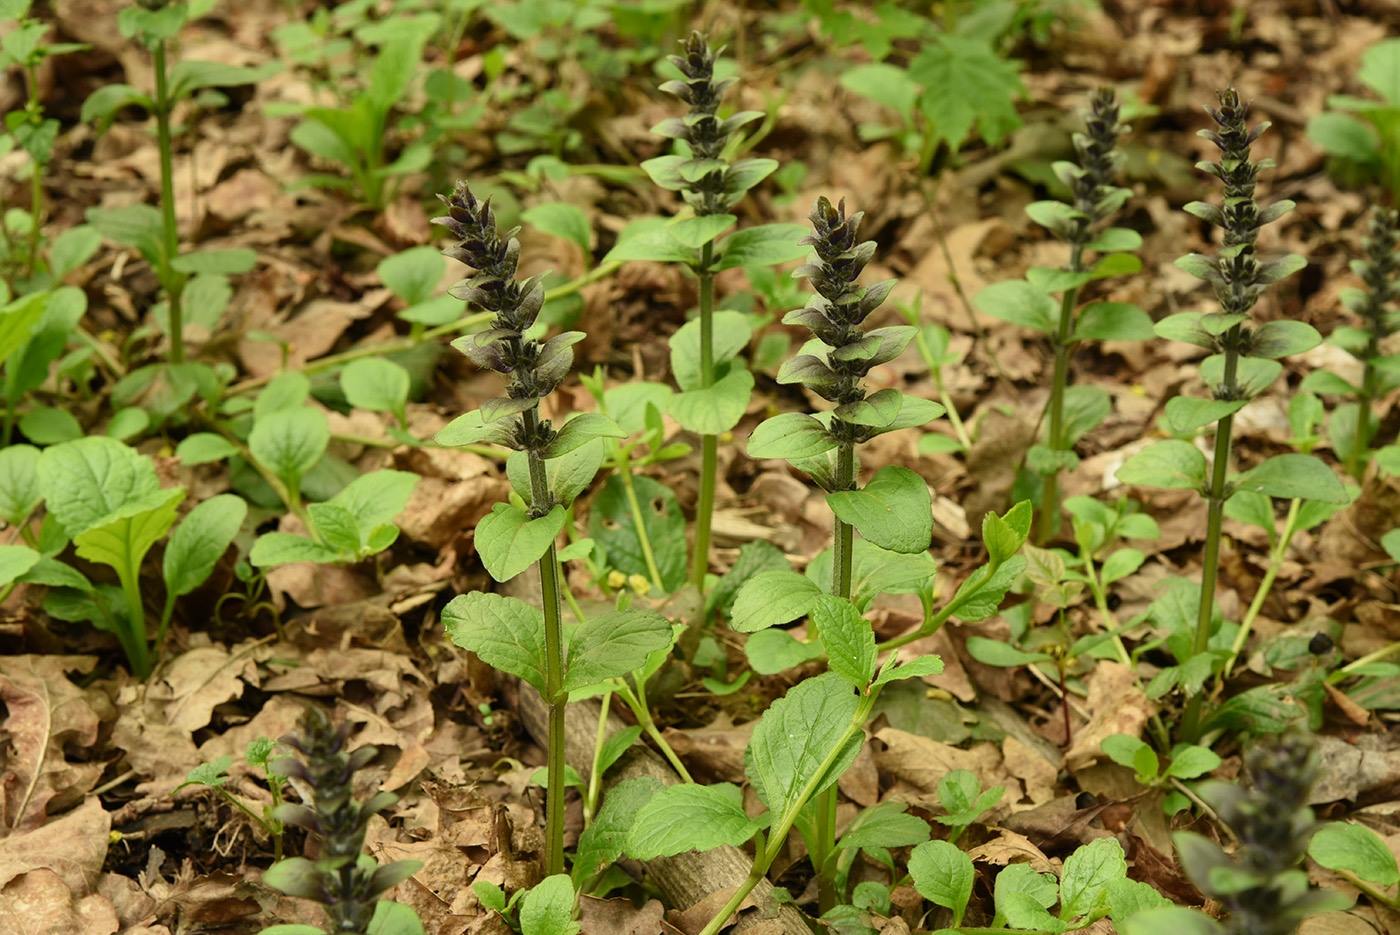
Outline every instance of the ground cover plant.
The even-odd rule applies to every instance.
[[[0,425],[0,929],[24,932],[539,935],[594,933],[1388,932],[1399,927],[1400,631],[1393,613],[1400,561],[1396,398],[1391,14],[1378,5],[1310,13],[1270,0],[1243,8],[970,0],[934,4],[354,0],[329,6],[149,2],[39,5],[1,1]]]

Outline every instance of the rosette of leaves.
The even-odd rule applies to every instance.
[[[715,69],[721,49],[712,49],[703,35],[695,31],[682,44],[682,54],[668,57],[682,77],[662,83],[661,89],[681,99],[691,108],[684,117],[666,119],[654,128],[656,134],[675,141],[678,152],[649,159],[641,165],[658,186],[679,193],[692,212],[673,218],[645,218],[628,225],[607,257],[608,261],[644,260],[682,263],[698,277],[698,314],[671,338],[671,366],[681,392],[669,399],[668,413],[684,428],[701,436],[701,472],[696,513],[695,546],[690,569],[690,582],[702,588],[707,568],[717,470],[718,435],[733,429],[746,410],[755,380],[740,355],[750,342],[754,323],[739,311],[715,311],[714,280],[717,273],[730,267],[757,270],[801,257],[805,251],[797,241],[803,229],[794,223],[761,225],[730,232],[738,218],[727,211],[779,166],[775,160],[764,158],[729,159],[738,142],[737,131],[763,115],[756,111],[743,111],[724,118],[720,112],[723,97],[737,78],[716,78]]]
[[[265,872],[262,882],[288,895],[317,901],[324,905],[332,933],[339,935],[422,935],[424,929],[415,911],[408,906],[379,898],[382,894],[410,877],[422,867],[422,861],[406,860],[379,866],[372,857],[362,852],[370,819],[398,801],[393,793],[380,792],[361,802],[354,791],[355,774],[376,757],[377,749],[369,745],[347,752],[348,723],[337,729],[320,709],[309,706],[299,722],[300,732],[279,739],[302,755],[281,765],[283,774],[304,784],[311,794],[310,805],[283,804],[272,811],[271,817],[288,825],[301,827],[320,840],[316,858],[294,857],[276,863]],[[303,925],[281,925],[262,930],[262,935],[325,935],[320,929]]]
[[[1187,205],[1185,210],[1223,230],[1223,245],[1215,257],[1193,253],[1179,259],[1176,265],[1212,285],[1220,310],[1177,313],[1154,326],[1159,337],[1195,344],[1211,354],[1201,363],[1201,375],[1211,392],[1209,399],[1180,396],[1166,402],[1165,421],[1174,434],[1189,435],[1215,425],[1214,455],[1211,461],[1193,444],[1180,438],[1155,443],[1129,459],[1116,475],[1124,483],[1197,490],[1206,498],[1208,511],[1201,594],[1191,655],[1200,656],[1211,651],[1212,620],[1217,618],[1215,596],[1224,505],[1236,491],[1251,491],[1273,497],[1345,504],[1348,495],[1338,478],[1325,464],[1310,455],[1297,453],[1277,455],[1233,478],[1228,474],[1234,414],[1274,382],[1283,369],[1278,359],[1313,348],[1322,340],[1313,327],[1293,319],[1255,323],[1250,316],[1264,289],[1307,265],[1303,257],[1291,254],[1269,260],[1259,258],[1256,247],[1260,229],[1294,207],[1287,199],[1262,208],[1254,199],[1258,172],[1273,165],[1272,160],[1251,161],[1250,146],[1269,125],[1266,121],[1252,128],[1247,125],[1248,105],[1233,88],[1218,93],[1219,108],[1205,108],[1218,128],[1198,131],[1220,149],[1219,162],[1198,162],[1197,167],[1223,182],[1224,198],[1221,207],[1197,201]],[[1199,730],[1202,693],[1198,690],[1188,699],[1182,740],[1195,741]],[[1229,652],[1216,654],[1207,668],[1216,672]],[[1192,664],[1178,655],[1181,665]]]
[[[1245,753],[1245,769],[1251,788],[1213,779],[1198,787],[1199,796],[1212,806],[1238,843],[1233,859],[1219,844],[1195,832],[1178,832],[1174,837],[1184,871],[1204,895],[1224,905],[1230,913],[1221,925],[1195,911],[1179,907],[1157,908],[1133,917],[1123,930],[1129,935],[1172,931],[1234,935],[1291,935],[1307,915],[1349,907],[1351,899],[1337,892],[1310,888],[1306,871],[1299,866],[1318,827],[1308,797],[1318,777],[1318,757],[1307,736],[1288,732],[1255,744]]]
[[[1037,540],[1044,544],[1059,526],[1058,477],[1061,471],[1073,471],[1079,462],[1072,447],[1086,433],[1101,423],[1113,408],[1108,392],[1095,386],[1068,386],[1069,365],[1076,347],[1085,340],[1145,340],[1153,337],[1151,317],[1131,303],[1096,301],[1078,310],[1076,306],[1080,290],[1093,280],[1140,271],[1142,262],[1128,251],[1141,248],[1141,236],[1131,229],[1103,226],[1121,208],[1131,192],[1114,184],[1126,158],[1116,147],[1127,127],[1118,122],[1120,109],[1111,88],[1099,88],[1084,114],[1085,132],[1073,134],[1079,162],[1057,161],[1052,168],[1071,193],[1069,203],[1047,199],[1027,205],[1026,214],[1069,246],[1069,263],[1063,269],[1032,268],[1025,279],[991,284],[976,296],[973,303],[987,314],[1047,334],[1053,349],[1052,389],[1042,418],[1046,425],[1044,441],[1028,450],[1026,464],[1043,482]],[[1090,251],[1099,255],[1091,263],[1087,256]]]
[[[1343,304],[1361,320],[1361,328],[1346,326],[1335,328],[1328,340],[1364,361],[1364,370],[1360,386],[1354,386],[1335,374],[1317,370],[1304,379],[1302,388],[1325,394],[1337,394],[1353,398],[1357,401],[1336,406],[1330,415],[1329,434],[1333,449],[1358,481],[1364,473],[1376,428],[1371,403],[1400,384],[1400,357],[1382,354],[1381,343],[1400,327],[1400,314],[1394,306],[1400,295],[1400,211],[1379,206],[1372,215],[1368,235],[1361,240],[1366,259],[1352,260],[1351,269],[1363,281],[1364,289],[1346,288],[1339,294]]]
[[[454,287],[451,294],[493,314],[485,330],[459,338],[452,344],[478,365],[506,376],[506,394],[453,421],[436,436],[441,445],[493,442],[516,450],[506,467],[521,502],[497,503],[475,530],[475,546],[487,570],[498,581],[506,581],[538,563],[541,582],[541,607],[534,607],[516,598],[478,592],[458,596],[442,612],[449,638],[493,666],[521,678],[537,689],[550,707],[546,809],[546,873],[563,873],[564,755],[564,711],[570,692],[621,676],[643,665],[651,653],[670,647],[673,633],[665,618],[650,610],[621,610],[590,619],[573,629],[566,644],[562,618],[560,563],[554,542],[566,523],[566,508],[592,479],[604,458],[602,438],[626,437],[613,420],[599,413],[580,414],[557,429],[539,415],[539,403],[567,376],[573,361],[572,345],[584,336],[571,331],[540,341],[534,326],[545,296],[540,275],[522,282],[517,279],[520,245],[512,230],[500,235],[489,199],[478,202],[466,183],[460,183],[446,201],[449,215],[434,220],[454,233],[459,242],[444,252],[474,269],[476,274]]]

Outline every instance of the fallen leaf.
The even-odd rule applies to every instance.
[[[47,869],[36,869],[12,880],[0,890],[0,928],[9,935],[114,935],[119,927],[116,912],[104,896],[93,894],[77,900],[58,875]]]
[[[0,841],[0,883],[4,883],[40,868],[54,872],[75,896],[84,897],[96,891],[108,848],[111,827],[110,816],[95,796],[88,796],[79,807],[48,822],[40,828],[13,834]]]
[[[1089,696],[1086,705],[1091,715],[1089,725],[1076,731],[1072,746],[1065,756],[1066,766],[1073,771],[1093,762],[1101,756],[1101,743],[1105,737],[1121,733],[1138,738],[1151,713],[1151,703],[1136,684],[1134,671],[1127,666],[1108,660],[1100,660],[1089,678]]]
[[[83,690],[68,679],[67,672],[90,672],[97,657],[21,655],[0,659],[0,698],[7,710],[3,734],[12,750],[0,775],[0,802],[3,806],[3,826],[18,832],[41,826],[50,807],[58,809],[71,805],[91,789],[105,768],[102,762],[70,763],[65,756],[65,746],[90,747],[96,742],[100,723],[115,714],[106,696],[95,690]]]

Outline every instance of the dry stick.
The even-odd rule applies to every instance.
[[[688,852],[672,857],[657,858],[645,863],[646,871],[672,906],[686,909],[720,892],[747,884],[753,860],[737,847],[727,845],[705,852]],[[564,716],[564,738],[567,761],[576,767],[585,783],[591,781],[591,764],[596,742],[601,702],[596,698],[570,704]],[[650,749],[635,744],[608,772],[603,784],[607,788],[630,778],[649,777],[671,786],[681,782],[674,772]],[[782,935],[811,935],[802,913],[790,903],[779,903],[775,916],[764,917],[761,913],[741,914],[732,931],[739,934],[778,921]],[[542,746],[547,738],[547,710],[544,701],[532,690],[519,691],[521,721],[527,732]],[[773,888],[765,878],[754,886],[752,897],[759,906],[768,905]],[[625,728],[625,723],[615,714],[608,715],[606,732],[611,735]]]

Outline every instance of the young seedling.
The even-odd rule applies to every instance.
[[[1266,261],[1255,255],[1259,230],[1294,207],[1286,200],[1261,209],[1254,199],[1259,170],[1273,166],[1271,160],[1250,161],[1250,146],[1269,125],[1247,126],[1248,106],[1233,88],[1219,93],[1219,107],[1206,109],[1219,129],[1199,132],[1221,150],[1220,162],[1200,162],[1197,167],[1221,180],[1226,191],[1223,208],[1196,201],[1186,206],[1189,212],[1224,230],[1224,244],[1216,257],[1189,253],[1177,265],[1213,286],[1221,310],[1212,313],[1184,312],[1173,315],[1155,325],[1158,336],[1192,343],[1213,353],[1202,364],[1202,377],[1213,392],[1210,400],[1179,396],[1166,403],[1166,418],[1174,431],[1186,433],[1217,423],[1213,459],[1208,468],[1206,457],[1190,442],[1178,439],[1155,443],[1132,457],[1116,474],[1125,483],[1199,490],[1207,500],[1207,522],[1200,601],[1192,650],[1197,657],[1208,653],[1216,610],[1215,591],[1220,562],[1221,523],[1226,500],[1238,489],[1289,499],[1303,497],[1324,502],[1345,503],[1348,495],[1332,470],[1307,454],[1278,454],[1232,480],[1229,471],[1234,414],[1275,381],[1283,368],[1276,359],[1306,350],[1321,342],[1316,330],[1303,322],[1283,320],[1252,324],[1250,315],[1265,287],[1304,267],[1304,259],[1294,254]],[[1193,743],[1199,736],[1203,695],[1198,691],[1190,695],[1181,727],[1181,739]]]
[[[1161,806],[1169,816],[1189,807],[1193,800],[1200,801],[1184,784],[1184,780],[1195,779],[1221,766],[1223,760],[1206,746],[1179,744],[1172,748],[1167,766],[1164,771],[1156,750],[1141,739],[1125,734],[1112,734],[1101,741],[1101,749],[1113,762],[1133,770],[1138,784],[1154,789],[1170,785],[1174,790],[1164,796]]]
[[[1400,325],[1395,302],[1400,296],[1400,215],[1394,208],[1377,207],[1372,217],[1369,235],[1361,240],[1367,259],[1352,261],[1351,268],[1364,283],[1365,289],[1346,288],[1341,294],[1342,303],[1362,321],[1362,328],[1342,326],[1334,330],[1328,341],[1359,358],[1364,364],[1361,386],[1354,386],[1333,373],[1319,369],[1306,376],[1301,389],[1353,398],[1355,402],[1339,405],[1331,412],[1329,433],[1334,450],[1354,479],[1361,480],[1370,458],[1370,449],[1376,429],[1372,408],[1375,400],[1400,384],[1400,358],[1382,354],[1381,345]]]
[[[202,764],[189,772],[185,781],[171,791],[171,795],[190,784],[212,788],[231,804],[240,809],[272,838],[274,849],[274,860],[282,860],[284,823],[272,814],[283,803],[286,774],[283,769],[288,756],[272,757],[276,742],[262,736],[247,745],[244,757],[249,766],[262,770],[271,795],[272,803],[263,807],[261,815],[254,811],[241,799],[236,797],[224,787],[228,777],[227,772],[232,763],[232,754],[225,754],[210,762]]]
[[[522,678],[539,691],[549,707],[546,812],[546,874],[564,873],[563,832],[565,778],[564,713],[569,694],[640,668],[651,654],[672,644],[672,629],[655,611],[619,610],[581,622],[565,645],[562,615],[561,572],[555,542],[566,521],[566,508],[595,475],[603,460],[602,439],[625,435],[611,419],[599,413],[580,414],[556,430],[539,412],[540,403],[568,375],[573,359],[572,345],[584,336],[570,331],[541,342],[532,335],[545,297],[540,275],[523,282],[517,280],[520,246],[512,230],[501,236],[489,201],[479,202],[464,182],[445,201],[449,215],[434,220],[452,232],[458,243],[444,252],[473,269],[475,275],[454,287],[451,294],[494,314],[486,330],[459,338],[453,345],[477,365],[508,376],[507,393],[456,419],[439,433],[436,440],[446,445],[492,442],[515,450],[507,470],[521,503],[498,503],[476,528],[476,548],[487,571],[502,582],[538,564],[542,603],[539,609],[516,599],[479,591],[456,597],[442,612],[448,635],[458,646],[477,653],[487,663]]]
[[[1319,864],[1337,872],[1377,903],[1400,910],[1400,892],[1392,897],[1379,888],[1396,886],[1400,881],[1400,869],[1395,856],[1376,833],[1358,824],[1336,821],[1324,824],[1316,831],[1308,845],[1308,855]]]
[[[1333,95],[1328,98],[1329,111],[1311,118],[1306,129],[1307,136],[1326,150],[1331,158],[1329,168],[1344,184],[1378,184],[1393,202],[1400,193],[1400,93],[1392,77],[1400,62],[1400,39],[1387,39],[1376,43],[1362,53],[1357,79],[1381,97],[1380,101],[1347,95]],[[1360,118],[1352,116],[1345,111],[1355,112]]]
[[[1102,226],[1122,206],[1131,192],[1114,184],[1126,157],[1115,148],[1126,127],[1118,122],[1119,106],[1111,89],[1097,90],[1084,117],[1087,132],[1073,135],[1080,163],[1055,162],[1055,173],[1070,190],[1072,202],[1036,201],[1025,208],[1028,216],[1060,238],[1071,250],[1066,269],[1032,268],[1024,280],[1012,280],[988,286],[974,298],[974,305],[990,315],[1045,333],[1051,341],[1054,359],[1049,399],[1041,419],[1047,424],[1044,442],[1029,449],[1025,463],[1043,481],[1036,541],[1045,545],[1059,527],[1059,474],[1078,465],[1072,445],[1111,413],[1112,403],[1106,391],[1092,386],[1068,386],[1069,366],[1076,347],[1084,340],[1143,340],[1152,337],[1151,319],[1138,307],[1122,302],[1095,302],[1077,311],[1078,292],[1092,280],[1140,271],[1141,262],[1127,251],[1141,248],[1141,236],[1131,229]],[[1101,254],[1091,263],[1087,255],[1090,251]]]
[[[335,728],[321,709],[309,706],[299,723],[300,732],[282,737],[279,742],[296,749],[302,756],[285,763],[285,776],[304,784],[311,797],[308,805],[282,804],[269,815],[287,825],[298,826],[320,839],[316,858],[292,857],[274,864],[263,875],[263,883],[290,896],[317,901],[325,907],[330,933],[373,933],[377,935],[424,935],[423,924],[411,907],[379,897],[420,870],[423,862],[413,860],[398,861],[381,866],[363,850],[370,819],[398,801],[393,793],[381,792],[361,802],[354,789],[355,774],[377,756],[376,747],[363,746],[350,753],[346,749],[350,725]],[[264,929],[260,935],[327,935],[322,929],[305,925],[278,925]]]

